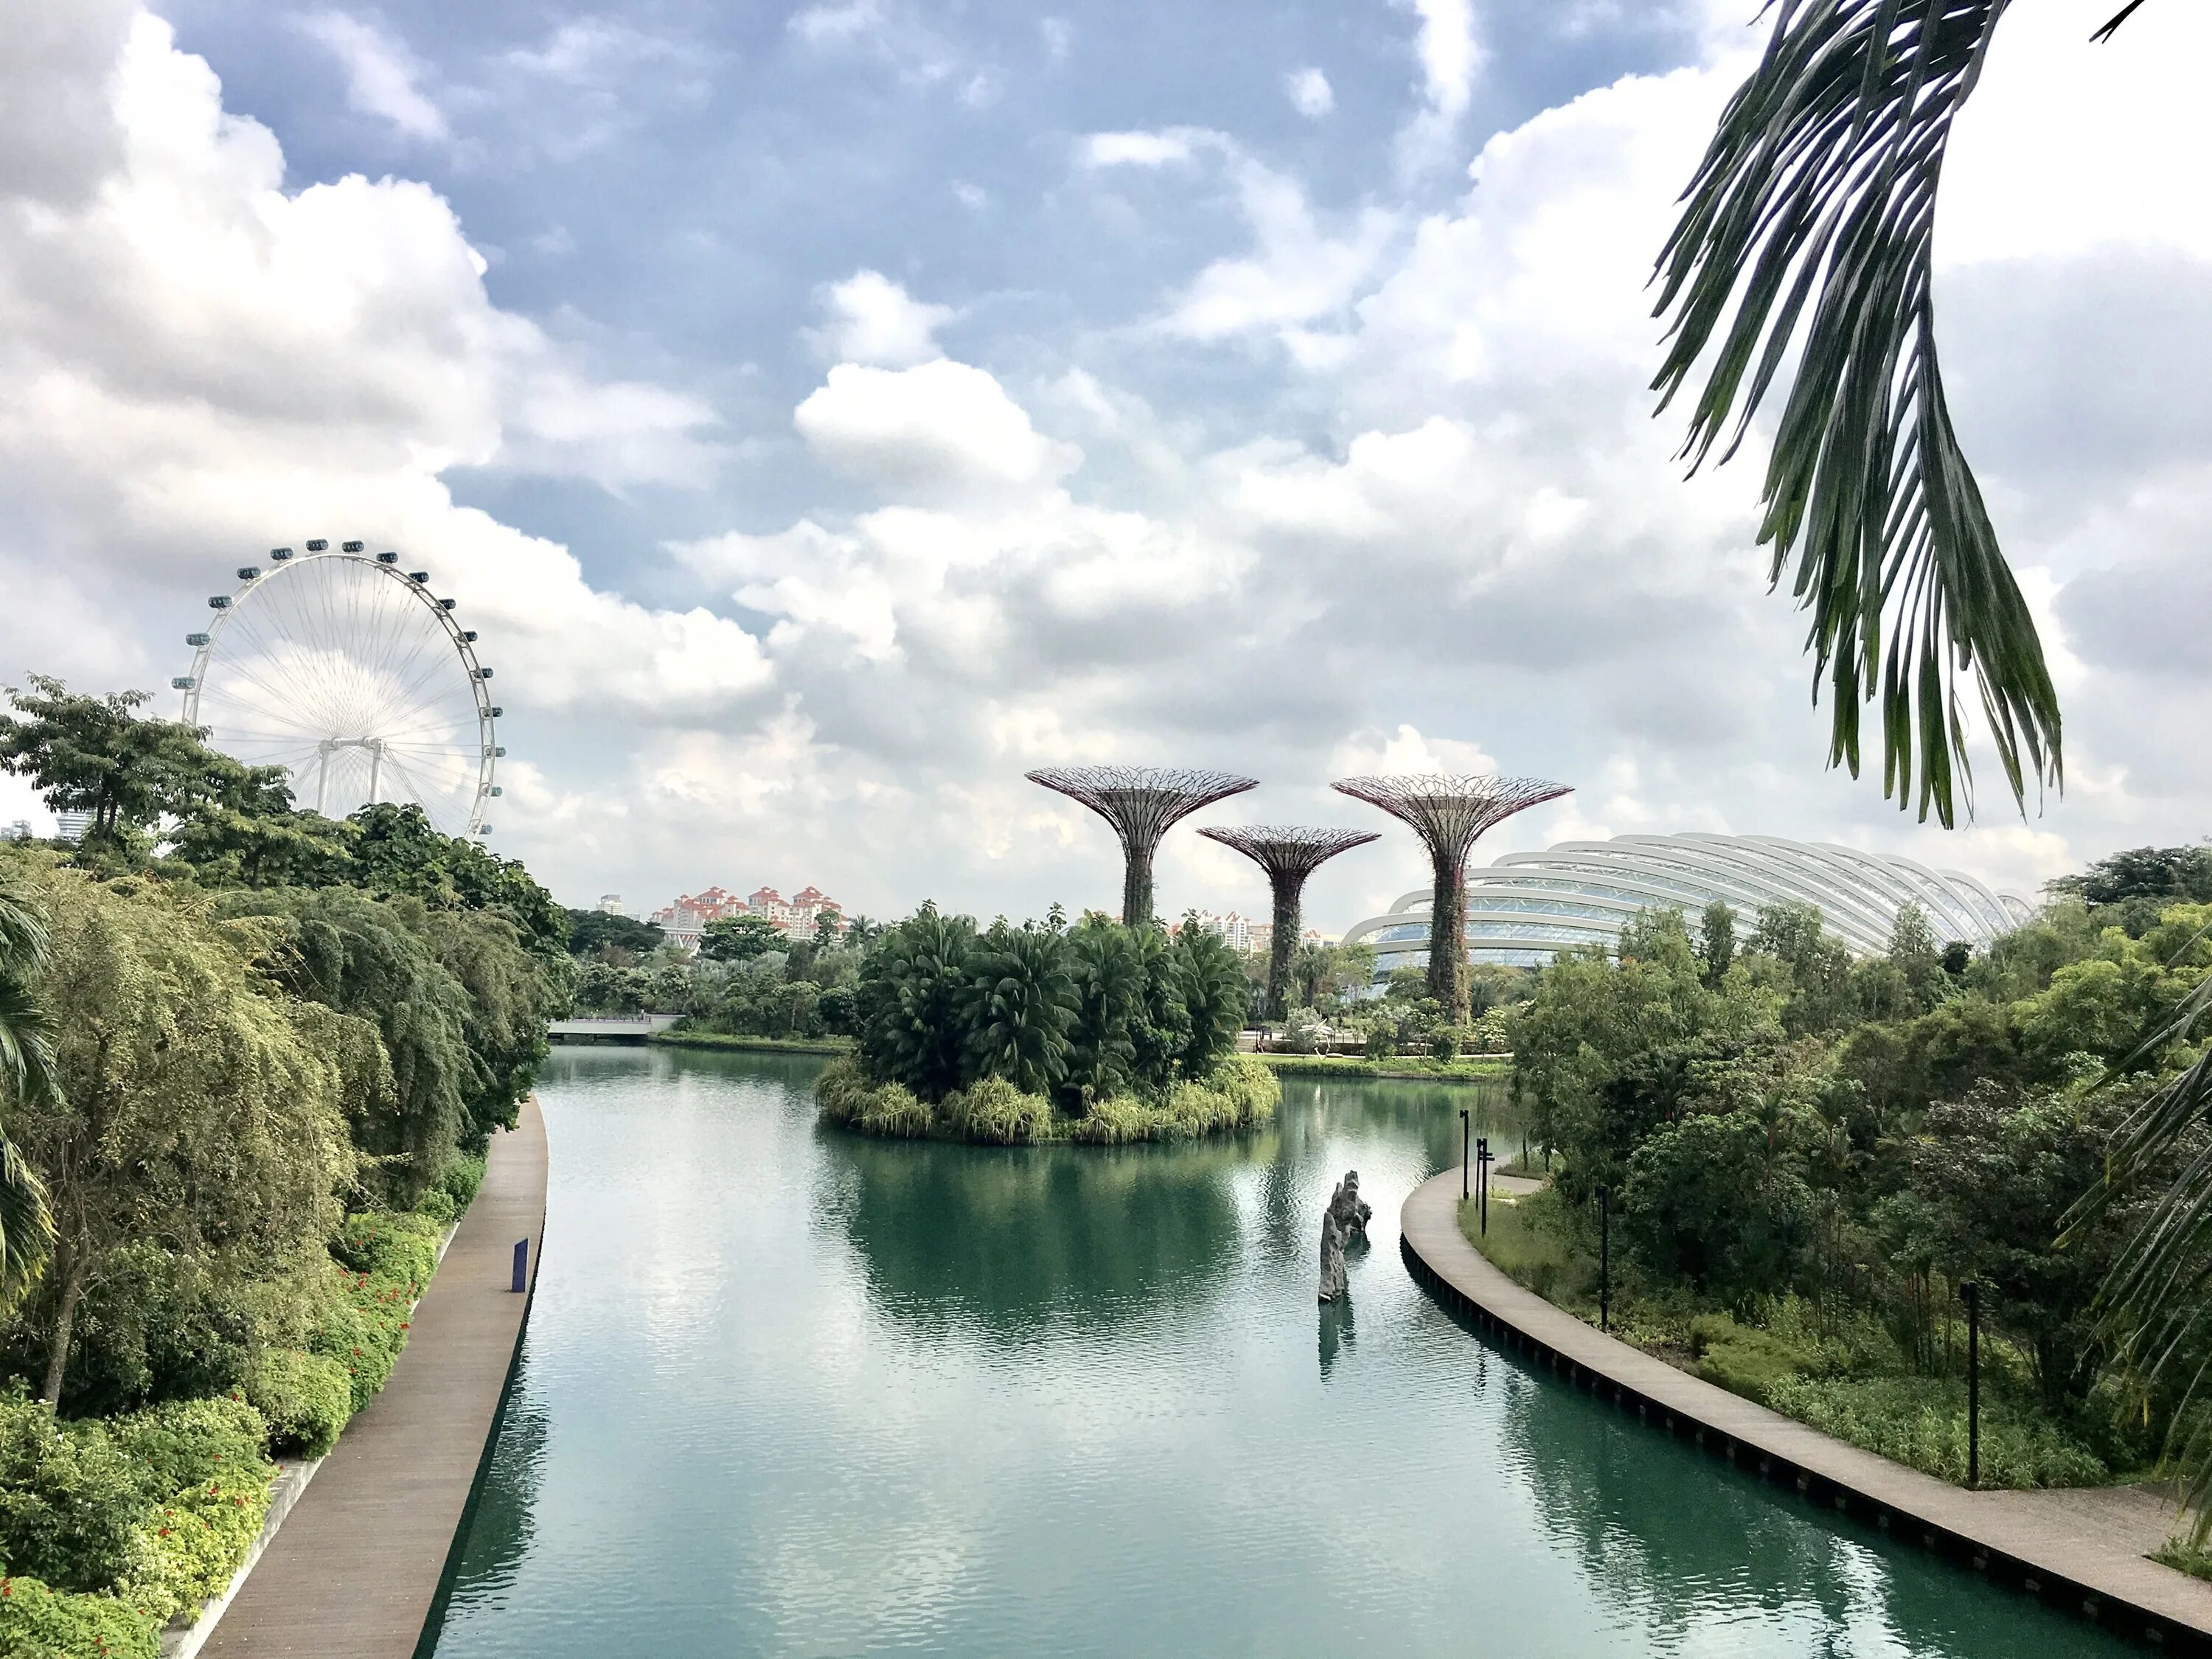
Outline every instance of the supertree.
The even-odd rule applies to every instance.
[[[1431,858],[1433,878],[1428,979],[1430,992],[1457,1024],[1468,1018],[1469,1005],[1465,939],[1465,873],[1468,855],[1476,839],[1486,830],[1522,810],[1570,793],[1571,787],[1539,779],[1480,775],[1412,775],[1348,779],[1334,783],[1334,789],[1384,810],[1410,824],[1424,841]]]
[[[1041,769],[1025,774],[1029,780],[1073,799],[1104,817],[1115,829],[1125,854],[1125,877],[1121,916],[1126,925],[1140,927],[1152,921],[1154,854],[1167,829],[1190,813],[1222,798],[1256,787],[1256,780],[1213,771],[1108,766]]]
[[[1273,930],[1267,994],[1267,1018],[1280,1021],[1286,1014],[1291,959],[1302,929],[1302,892],[1306,881],[1322,863],[1346,849],[1379,839],[1376,833],[1322,828],[1285,826],[1201,827],[1198,834],[1243,853],[1267,873],[1273,894]]]

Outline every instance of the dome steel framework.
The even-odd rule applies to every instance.
[[[416,802],[441,832],[475,837],[489,832],[485,813],[501,789],[496,781],[498,707],[490,701],[492,670],[477,660],[477,634],[455,621],[455,602],[433,593],[427,572],[401,570],[397,552],[368,555],[362,543],[311,540],[299,554],[289,547],[272,549],[265,564],[239,567],[235,590],[209,599],[213,617],[206,629],[186,636],[195,653],[189,672],[175,678],[185,723],[207,728],[211,744],[246,764],[284,766],[299,803],[335,817],[378,800]]]
[[[2033,904],[1957,871],[1940,871],[1905,858],[1771,837],[1690,833],[1562,842],[1541,852],[1510,854],[1468,874],[1464,908],[1465,953],[1470,959],[1524,964],[1539,963],[1572,945],[1610,944],[1627,919],[1650,908],[1680,908],[1690,919],[1717,898],[1737,909],[1739,931],[1748,931],[1760,906],[1791,902],[1819,905],[1826,928],[1858,955],[1885,951],[1898,914],[1908,902],[1919,904],[1937,937],[1982,946],[2033,917]],[[1430,893],[1402,895],[1389,913],[1358,922],[1345,937],[1376,948],[1378,981],[1394,968],[1424,963],[1429,957]]]

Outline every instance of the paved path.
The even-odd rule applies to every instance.
[[[530,1238],[533,1278],[545,1206],[547,1152],[543,1118],[532,1099],[523,1103],[518,1130],[494,1136],[484,1185],[453,1237],[441,1267],[412,1316],[410,1337],[385,1389],[349,1425],[201,1650],[207,1659],[412,1659],[493,1429],[530,1300],[509,1291],[514,1243]]]
[[[1810,1500],[1859,1516],[2121,1632],[2146,1636],[2175,1651],[2212,1653],[2212,1586],[2142,1558],[2171,1528],[2174,1511],[2140,1492],[2027,1493],[1967,1492],[1838,1441],[1695,1377],[1608,1336],[1514,1283],[1470,1246],[1457,1225],[1460,1176],[1456,1166],[1416,1188],[1401,1209],[1401,1249],[1413,1273],[1509,1346],[1716,1453],[1802,1492]]]

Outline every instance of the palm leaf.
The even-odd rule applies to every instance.
[[[2212,1314],[2205,1291],[2212,1283],[2212,1142],[2190,1155],[2153,1203],[2141,1227],[2121,1252],[2102,1291],[2105,1336],[2131,1358],[2148,1379],[2172,1381],[2183,1398],[2174,1419],[2181,1437],[2169,1448],[2187,1507],[2197,1514],[2200,1543],[2212,1528],[2212,1419],[2186,1409],[2204,1378]],[[2061,1245],[2171,1156],[2197,1127],[2212,1119],[2212,1048],[2154,1092],[2115,1132],[2100,1178],[2069,1213]],[[2172,1045],[2190,1042],[2212,1005],[2212,977],[2207,977],[2113,1070],[2117,1075],[2145,1065]]]
[[[1791,571],[1793,596],[1813,615],[1807,643],[1833,690],[1831,763],[1860,769],[1860,703],[1880,700],[1885,792],[1949,825],[1972,790],[1960,680],[1970,676],[2015,800],[2024,804],[2028,777],[2062,782],[2060,712],[2028,608],[2006,562],[1948,410],[1935,341],[1931,248],[1937,189],[1952,125],[1976,84],[1994,31],[2010,0],[1769,0],[1777,24],[1762,63],[1730,100],[1656,266],[1659,315],[1673,313],[1667,358],[1654,384],[1664,410],[1712,350],[1682,453],[1695,471],[1723,442],[1731,455],[1766,395],[1796,359],[1764,483],[1760,544],[1772,546],[1771,582]]]

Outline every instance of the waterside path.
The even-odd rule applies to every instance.
[[[2172,1651],[2212,1654],[2212,1586],[2143,1558],[2172,1526],[2172,1507],[2132,1488],[2046,1492],[1968,1492],[1847,1444],[1690,1375],[1605,1334],[1517,1285],[1473,1249],[1457,1225],[1461,1173],[1455,1167],[1424,1182],[1406,1200],[1401,1215],[1401,1249],[1413,1275],[1508,1346],[1679,1435],[1807,1496],[1943,1553],[2118,1632],[2141,1636]]]
[[[386,1386],[349,1425],[200,1651],[208,1659],[408,1659],[416,1652],[497,1418],[531,1300],[510,1291],[513,1246],[527,1237],[533,1281],[545,1210],[548,1165],[545,1127],[535,1099],[524,1101],[516,1130],[493,1136],[483,1186],[454,1234],[442,1264],[412,1315],[410,1335]]]

